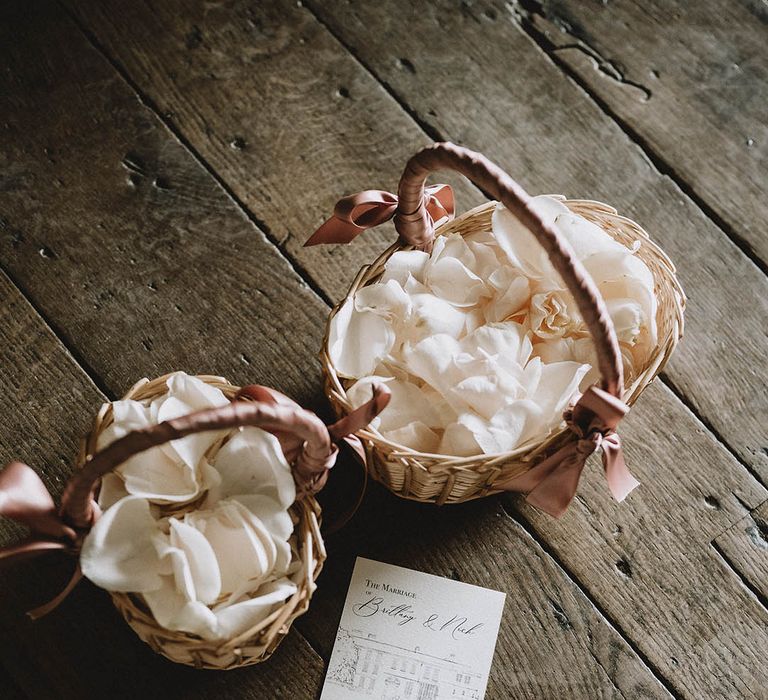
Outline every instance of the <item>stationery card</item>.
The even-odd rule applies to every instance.
[[[481,700],[484,696],[505,599],[504,593],[358,557],[347,595],[321,698],[327,700]]]

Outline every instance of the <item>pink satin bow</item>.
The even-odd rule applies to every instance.
[[[67,525],[57,511],[53,500],[45,485],[34,470],[23,462],[13,461],[0,474],[0,516],[5,516],[29,527],[32,533],[30,537],[18,544],[0,548],[0,562],[22,556],[34,556],[51,551],[60,551],[72,555],[77,555],[84,534],[76,531]],[[54,609],[69,593],[82,578],[82,574],[78,565],[66,586],[54,599],[28,613],[32,619],[37,619]],[[100,511],[94,503],[94,516],[98,517]]]
[[[32,532],[30,537],[18,544],[0,548],[0,564],[21,556],[34,556],[51,551],[62,551],[74,557],[78,557],[85,536],[101,514],[99,506],[92,499],[91,506],[92,520],[85,529],[76,530],[68,525],[64,512],[57,511],[53,499],[37,473],[27,465],[14,460],[0,472],[0,516],[7,517],[29,527]],[[326,482],[329,470],[336,462],[339,441],[346,440],[365,462],[365,453],[358,438],[350,434],[364,427],[386,407],[390,399],[390,392],[384,384],[375,384],[370,400],[326,429],[318,420],[323,436],[313,444],[285,430],[271,430],[280,442],[288,462],[293,464],[297,480],[297,497],[319,491]],[[265,403],[278,404],[297,412],[305,411],[298,404],[279,392],[259,385],[251,385],[240,390],[236,398],[248,398]],[[70,580],[62,591],[50,602],[28,613],[35,620],[58,606],[83,577],[78,563]]]
[[[580,477],[588,456],[598,450],[602,450],[602,461],[609,488],[615,499],[620,502],[640,483],[630,474],[625,462],[620,439],[614,429],[630,409],[624,402],[596,386],[588,388],[571,410],[566,412],[565,418],[569,428],[578,436],[578,440],[570,442],[527,472],[509,481],[495,484],[499,489],[527,493],[527,502],[555,517],[560,517],[567,509],[575,495]]]
[[[398,204],[398,197],[394,194],[379,190],[367,190],[341,198],[335,206],[333,216],[321,225],[305,243],[305,247],[321,244],[348,243],[365,230],[376,226],[390,219],[395,215]],[[454,215],[455,206],[452,188],[446,184],[437,184],[425,188],[425,203],[427,211],[433,223],[446,217],[451,220]]]

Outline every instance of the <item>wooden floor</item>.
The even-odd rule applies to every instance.
[[[643,485],[622,506],[612,502],[596,464],[587,469],[572,509],[559,521],[551,520],[513,496],[443,508],[407,503],[374,486],[351,525],[327,541],[330,558],[312,605],[268,664],[221,675],[175,666],[152,654],[122,622],[105,593],[84,582],[59,610],[33,624],[22,613],[59,589],[69,568],[54,559],[21,564],[0,577],[0,698],[317,698],[355,556],[361,555],[505,591],[507,600],[487,698],[768,698],[768,277],[768,7],[759,0],[544,1],[349,2],[320,0],[245,2],[78,0],[5,0],[0,5],[0,459],[21,458],[38,467],[52,490],[60,492],[88,423],[102,401],[120,396],[136,379],[178,369],[224,375],[236,383],[269,383],[313,407],[323,407],[317,356],[326,315],[360,266],[394,239],[391,227],[368,233],[348,248],[301,248],[341,194],[372,187],[394,188],[407,156],[434,139],[450,139],[486,153],[532,191],[600,199],[640,222],[674,259],[689,298],[684,341],[671,363],[621,426],[629,463]],[[460,211],[484,200],[469,184],[456,182]],[[6,543],[19,534],[4,522],[0,537]],[[335,483],[355,473],[344,462]]]

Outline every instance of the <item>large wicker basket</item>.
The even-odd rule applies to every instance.
[[[640,226],[617,213],[614,208],[596,201],[561,199],[570,210],[597,224],[618,241],[630,247],[639,243],[637,254],[648,266],[653,274],[657,299],[658,344],[643,367],[625,378],[612,323],[597,289],[579,262],[572,257],[555,229],[545,224],[528,206],[530,197],[500,169],[481,155],[450,144],[436,144],[421,151],[409,161],[399,186],[399,200],[395,223],[401,239],[371,264],[361,269],[341,303],[335,307],[329,318],[321,357],[327,395],[337,414],[343,415],[352,409],[345,390],[353,382],[340,377],[330,357],[328,344],[330,321],[342,305],[361,288],[376,281],[381,275],[390,256],[397,251],[417,248],[430,249],[432,236],[458,232],[463,235],[490,230],[495,200],[480,206],[438,227],[434,232],[425,210],[424,186],[427,175],[434,170],[451,169],[460,172],[504,205],[535,234],[575,298],[594,340],[603,378],[602,388],[631,405],[664,366],[682,335],[685,298],[671,261]],[[372,476],[396,494],[409,499],[440,504],[461,502],[507,490],[506,485],[578,437],[564,425],[539,444],[502,454],[461,457],[422,453],[392,442],[370,427],[357,433],[366,448],[368,467]]]
[[[312,495],[305,490],[290,509],[295,523],[296,547],[303,571],[296,593],[266,619],[237,637],[221,642],[211,642],[187,633],[165,629],[156,622],[140,595],[110,592],[113,602],[133,630],[156,652],[175,662],[200,668],[227,670],[255,664],[268,659],[288,632],[293,621],[308,609],[310,599],[316,587],[315,581],[327,556],[320,532],[320,507]],[[91,432],[83,441],[78,461],[79,469],[91,462],[96,450],[97,438],[112,422],[112,405],[106,402],[97,414]],[[151,400],[165,393],[167,375],[151,380],[144,379],[131,388],[123,398],[142,402]],[[240,388],[219,377],[199,376],[201,380],[219,389],[231,400],[235,399]],[[229,425],[245,425],[259,423],[244,415],[234,418]],[[175,514],[180,515],[195,508],[195,502],[174,509]],[[224,443],[224,439],[212,446],[207,456],[210,460]]]

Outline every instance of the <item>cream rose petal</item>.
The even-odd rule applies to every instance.
[[[143,596],[153,616],[160,625],[167,629],[187,632],[198,635],[204,639],[212,640],[218,638],[218,622],[215,615],[208,606],[201,602],[189,599],[179,592],[171,576],[165,577],[162,587],[154,591],[144,593]]]
[[[417,282],[423,282],[423,274],[425,266],[429,259],[429,254],[421,251],[400,251],[393,253],[385,264],[385,270],[381,279],[382,284],[394,280],[404,287],[409,277],[413,277]]]
[[[273,539],[264,524],[242,504],[233,500],[219,502],[214,509],[206,511],[195,511],[185,515],[184,521],[202,532],[215,552],[221,574],[221,584],[222,592],[228,593],[238,588],[242,581],[251,579],[257,582],[272,571],[277,557],[277,550]]]
[[[298,586],[286,578],[282,578],[276,581],[264,584],[252,597],[243,601],[215,608],[214,612],[217,623],[216,636],[222,639],[231,639],[246,632],[257,625],[269,616],[277,606],[281,604],[296,592]]]
[[[411,313],[407,323],[403,328],[401,335],[403,340],[414,343],[431,336],[439,334],[447,334],[457,339],[464,331],[466,326],[466,313],[440,298],[432,294],[414,294],[411,298],[412,302]]]
[[[440,443],[440,435],[436,432],[420,421],[414,421],[402,427],[394,430],[386,431],[381,431],[384,437],[398,444],[403,445],[419,452],[428,453],[435,453]]]
[[[486,321],[489,323],[504,321],[525,308],[530,298],[530,287],[528,279],[523,276],[519,275],[512,278],[502,294],[495,296],[489,303],[486,308],[485,313]]]
[[[438,453],[453,456],[472,456],[482,454],[483,451],[478,444],[472,431],[465,425],[459,422],[453,422],[446,426],[441,442],[438,449]]]
[[[153,543],[153,536],[159,532],[157,522],[152,514],[147,500],[136,496],[127,496],[105,511],[84,539],[80,555],[80,565],[84,575],[96,585],[108,590],[126,592],[142,592],[154,590],[161,586],[161,562]]]
[[[404,357],[409,367],[414,374],[438,389],[451,383],[442,375],[452,366],[454,357],[461,353],[461,347],[458,341],[450,335],[444,334],[437,334],[426,338],[415,345],[404,349]]]
[[[212,604],[220,595],[222,582],[216,556],[209,542],[201,532],[185,523],[171,517],[169,521],[170,527],[170,544],[178,549],[184,554],[189,567],[189,571],[194,589],[194,598],[206,604]]]
[[[426,275],[426,284],[436,296],[447,301],[457,307],[468,307],[477,303],[486,290],[485,283],[458,259],[451,257],[443,257],[428,268]]]
[[[371,373],[376,365],[391,349],[395,341],[395,335],[391,322],[369,311],[359,312],[354,309],[354,299],[348,299],[331,320],[329,335],[329,350],[331,359],[340,375],[348,377],[358,377]]]
[[[421,388],[409,382],[400,381],[399,379],[376,376],[360,378],[346,393],[354,409],[371,400],[372,392],[372,385],[376,383],[385,383],[392,394],[388,405],[374,421],[372,425],[382,431],[391,431],[402,427],[416,420],[420,420],[429,427],[439,427],[441,423],[439,414],[433,408]]]
[[[524,226],[503,205],[499,204],[494,211],[492,217],[492,229],[499,245],[506,255],[511,265],[519,269],[528,277],[534,279],[539,279],[550,276],[551,265],[545,252],[532,233]],[[565,205],[549,197],[541,196],[532,198],[531,207],[549,223],[553,223],[558,216],[571,213]]]
[[[393,279],[385,283],[372,284],[362,288],[356,292],[354,297],[355,307],[358,312],[369,311],[389,319],[404,319],[410,313],[411,305],[411,299],[400,284]]]
[[[277,500],[284,508],[288,508],[295,500],[295,485],[290,467],[287,462],[277,438],[272,434],[257,427],[247,427],[233,433],[229,439],[219,450],[215,456],[213,466],[220,476],[221,482],[211,490],[205,506],[212,506],[218,500],[246,494],[264,494]]]

